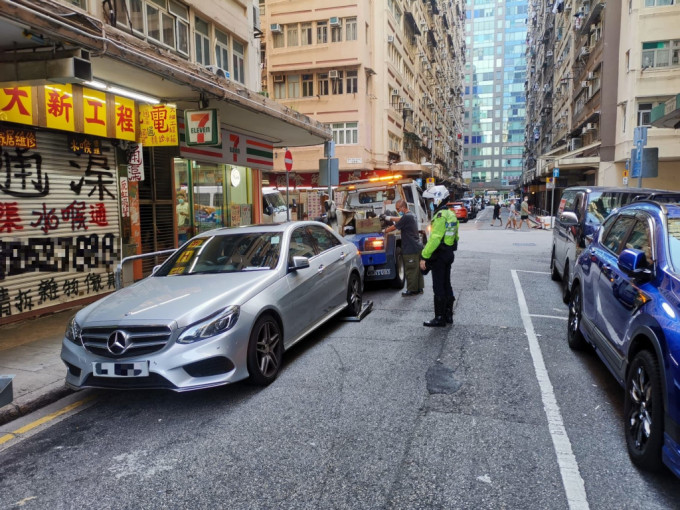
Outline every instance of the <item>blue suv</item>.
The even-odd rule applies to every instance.
[[[668,204],[642,200],[625,206],[612,213],[595,233],[592,241],[577,259],[569,302],[568,343],[573,350],[582,349],[589,343],[625,390],[624,417],[625,435],[629,456],[636,465],[651,470],[660,468],[663,461],[676,476],[680,477],[680,204]]]

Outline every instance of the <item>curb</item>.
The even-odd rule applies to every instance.
[[[0,426],[4,425],[50,404],[74,392],[75,391],[63,385],[42,393],[34,398],[27,399],[22,402],[21,400],[17,403],[11,403],[0,409]]]

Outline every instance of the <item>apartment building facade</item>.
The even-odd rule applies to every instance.
[[[34,0],[0,0],[0,227],[0,324],[94,300],[115,289],[115,267],[123,257],[173,248],[195,232],[210,227],[260,221],[260,189],[263,173],[272,167],[274,147],[321,144],[331,136],[327,127],[307,117],[291,114],[286,108],[260,95],[258,8],[252,1],[117,0],[113,2]],[[135,264],[134,278],[147,274],[158,261],[151,259]],[[222,133],[222,145],[204,146],[209,128],[211,134]],[[188,117],[190,126],[184,127],[184,112],[197,111],[199,120]],[[199,124],[205,119],[214,120],[214,124]]]
[[[461,104],[463,52],[463,1],[417,0],[389,0],[377,2],[358,2],[299,0],[261,0],[260,5],[264,35],[262,39],[262,85],[270,96],[291,110],[318,120],[331,128],[339,165],[340,181],[394,172],[409,173],[419,178],[432,177],[449,180],[452,185],[459,179],[462,162],[462,113]],[[290,177],[291,186],[320,186],[319,160],[324,158],[323,149],[316,147],[292,149],[293,167]],[[283,155],[278,152],[269,181],[271,185],[286,186]]]
[[[534,1],[530,4],[530,31],[527,40],[540,40],[545,47],[527,50],[532,71],[542,55],[551,54],[555,61],[551,86],[542,72],[530,73],[526,86],[529,109],[524,164],[523,182],[525,189],[535,193],[541,209],[554,210],[557,204],[550,201],[547,191],[554,186],[557,197],[565,187],[579,185],[635,186],[639,182],[633,175],[632,153],[635,127],[648,127],[647,147],[658,149],[658,172],[656,177],[645,177],[641,184],[648,187],[677,188],[671,169],[678,156],[678,137],[673,129],[652,127],[652,109],[676,97],[679,90],[680,69],[678,63],[680,7],[672,0],[629,0],[625,2],[606,2],[599,0],[557,0],[550,4]],[[552,40],[540,36],[553,26],[555,31]],[[552,97],[546,103],[546,93]]]
[[[466,48],[467,56],[465,74],[465,130],[464,135],[465,177],[471,188],[479,193],[492,191],[506,195],[514,191],[519,185],[522,172],[522,157],[525,138],[526,112],[524,85],[526,73],[526,41],[528,7],[526,0],[469,0],[466,4]]]

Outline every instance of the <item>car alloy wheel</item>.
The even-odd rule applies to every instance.
[[[569,347],[573,350],[582,350],[585,346],[585,341],[580,329],[580,325],[582,314],[582,307],[581,290],[577,281],[572,291],[569,305],[568,326],[567,338]]]
[[[662,466],[661,451],[663,443],[663,406],[661,386],[658,364],[653,354],[648,351],[644,350],[638,353],[633,360],[629,369],[626,380],[626,391],[624,407],[625,433],[629,456],[634,463],[645,469],[656,470]]]
[[[272,382],[277,376],[279,372],[282,358],[282,337],[279,325],[273,317],[266,315],[259,318],[252,330],[248,347],[248,355],[247,364],[251,382],[258,385],[266,385]]]
[[[361,313],[362,307],[362,295],[361,282],[356,273],[351,273],[347,291],[347,303],[346,314],[349,316],[357,316]]]

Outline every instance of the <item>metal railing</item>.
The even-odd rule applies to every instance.
[[[125,257],[120,261],[116,268],[114,276],[116,290],[119,290],[123,288],[123,284],[122,275],[124,267],[124,264],[137,260],[159,256],[164,255],[169,255],[175,253],[178,249],[168,249],[159,251]]]

